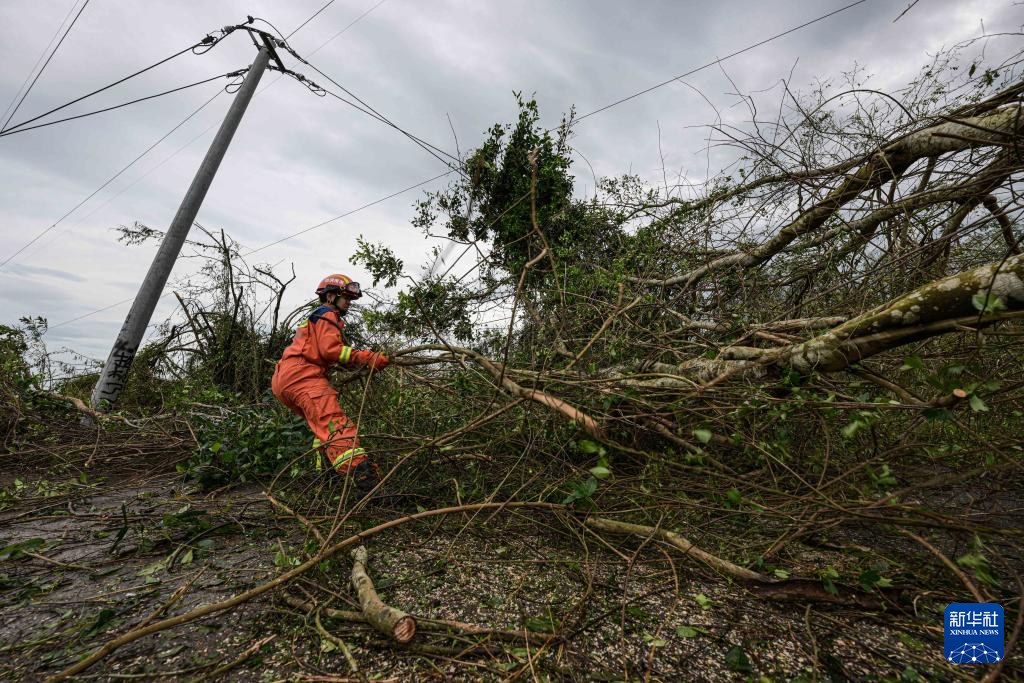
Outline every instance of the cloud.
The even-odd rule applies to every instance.
[[[79,283],[88,282],[87,278],[69,271],[17,263],[13,263],[8,266],[9,271],[14,274],[29,278],[49,278],[57,281],[57,284],[63,284],[75,282]]]

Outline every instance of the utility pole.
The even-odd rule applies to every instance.
[[[173,219],[118,335],[91,397],[92,408],[99,410],[109,409],[116,403],[125,384],[132,364],[156,305],[181,249],[241,119],[272,56],[280,63],[272,44],[264,35],[264,43],[251,66]]]

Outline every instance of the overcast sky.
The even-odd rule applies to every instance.
[[[546,124],[554,125],[573,104],[583,114],[844,5],[848,0],[747,0],[651,2],[514,2],[386,0],[342,34],[336,35],[379,0],[337,0],[289,41],[302,54],[312,62],[403,127],[455,154],[454,128],[461,151],[479,144],[487,127],[516,117],[514,90],[536,95]],[[740,122],[744,116],[731,92],[769,89],[791,73],[793,87],[808,89],[816,79],[838,78],[856,64],[873,74],[873,88],[898,89],[940,48],[983,33],[1020,30],[1022,8],[1011,0],[922,0],[894,25],[909,0],[872,0],[687,79],[674,83],[582,121],[572,144],[594,169],[575,157],[578,192],[593,192],[594,177],[633,172],[660,184],[663,160],[670,173],[701,179],[708,166],[699,125],[714,121],[714,111],[697,90]],[[437,175],[444,166],[396,132],[329,97],[319,99],[294,81],[268,72],[251,104],[197,219],[209,228],[223,229],[250,249],[258,247]],[[137,221],[162,229],[168,225],[213,135],[212,130],[180,148],[220,121],[232,97],[224,93],[129,170],[0,271],[0,324],[37,314],[55,324],[133,296],[157,246],[127,247],[117,242],[113,227]],[[218,91],[219,81],[91,118],[0,138],[0,262],[53,223]],[[323,5],[323,0],[206,2],[201,0],[91,1],[13,120],[19,122],[170,55],[222,26],[259,15],[288,34]],[[426,261],[430,243],[408,223],[421,188],[260,252],[254,262],[296,266],[299,277],[284,305],[298,305],[326,273],[345,272],[369,284],[365,273],[348,263],[357,235],[387,243],[414,269]],[[0,6],[5,57],[0,63],[0,107],[10,102],[71,7],[73,0],[5,0]],[[79,113],[158,92],[248,65],[255,51],[240,31],[203,56],[188,54],[66,111]],[[128,303],[50,331],[46,342],[104,359],[129,307]],[[171,314],[175,299],[164,297],[153,321]],[[187,275],[194,262],[178,263],[171,281]],[[286,57],[292,68],[322,82],[311,70]]]

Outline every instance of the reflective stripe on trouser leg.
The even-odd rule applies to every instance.
[[[333,460],[332,465],[339,474],[345,474],[362,462],[368,459],[365,449],[359,447],[355,447],[344,451]]]
[[[359,445],[356,425],[341,414],[342,421],[338,422],[332,419],[328,423],[330,439],[326,444],[326,453],[329,460],[337,472],[343,473],[365,458],[365,451]],[[356,460],[360,456],[364,456]]]
[[[314,449],[315,457],[315,470],[319,472],[322,470],[322,464],[324,448],[322,442],[317,438],[313,438],[312,447]]]
[[[295,401],[319,443],[321,453],[326,454],[328,460],[335,469],[343,473],[366,459],[365,452],[359,449],[358,428],[345,414],[338,402],[336,394],[325,381],[314,383],[309,391],[296,391]]]

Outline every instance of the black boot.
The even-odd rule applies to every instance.
[[[354,485],[355,500],[358,501],[363,499],[372,491],[376,488],[379,482],[376,466],[365,460],[356,466],[352,472],[352,478]]]

